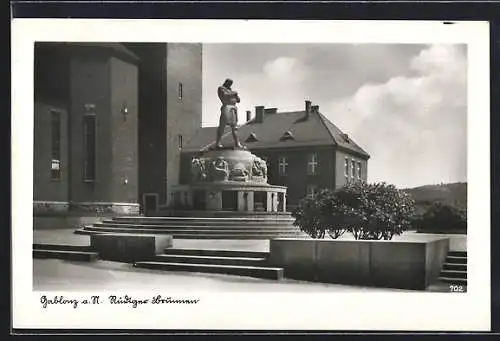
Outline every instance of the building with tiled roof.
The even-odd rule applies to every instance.
[[[247,122],[239,127],[239,138],[251,152],[267,160],[268,165],[269,183],[277,185],[283,185],[288,187],[288,203],[293,206],[297,204],[300,199],[307,195],[311,195],[321,188],[338,188],[342,186],[348,181],[367,180],[367,162],[369,158],[369,154],[323,115],[319,110],[319,106],[313,106],[310,101],[306,101],[304,110],[288,112],[280,112],[275,108],[256,107],[255,116],[251,119],[251,113],[247,111]],[[217,127],[205,127],[198,130],[195,135],[182,147],[181,182],[186,183],[190,181],[190,172],[188,171],[192,157],[214,146]],[[233,144],[231,132],[227,128],[222,140],[223,144],[229,146]]]

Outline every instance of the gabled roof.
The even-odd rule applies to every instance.
[[[346,134],[344,133],[321,113],[317,113],[323,122],[327,130],[328,130],[336,144],[342,148],[356,152],[369,157],[369,154],[365,151],[357,144]]]
[[[214,142],[216,137],[217,127],[204,127],[198,129],[192,137],[183,146],[182,151],[187,151],[196,152],[200,151],[204,149]],[[229,128],[226,126],[225,134],[229,132]]]
[[[241,141],[251,150],[258,149],[298,147],[326,146],[330,145],[339,147],[345,150],[350,151],[365,157],[369,159],[369,155],[353,141],[349,138],[349,143],[345,138],[345,134],[322,114],[318,112],[312,112],[307,120],[305,116],[305,111],[295,111],[291,112],[284,112],[264,115],[263,123],[255,122],[255,118],[239,127],[239,136]],[[215,143],[216,131],[218,127],[205,127],[199,129],[193,137],[184,146],[183,151],[188,152],[196,152],[207,149]],[[232,136],[229,128],[227,128],[221,142],[225,145],[233,145]],[[244,142],[253,133],[258,139],[253,142]],[[294,137],[287,139],[281,139],[288,132]]]

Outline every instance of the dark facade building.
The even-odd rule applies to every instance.
[[[65,216],[81,217],[103,214],[137,214],[147,201],[149,205],[167,205],[169,187],[179,183],[180,151],[184,140],[189,140],[201,124],[202,76],[202,44],[140,43],[37,43],[35,47],[34,110],[34,213],[36,226],[36,217]]]
[[[256,107],[255,117],[251,119],[251,113],[247,111],[247,122],[238,129],[240,138],[251,152],[266,160],[268,164],[268,171],[269,183],[275,185],[283,185],[288,187],[287,198],[288,207],[296,206],[300,199],[308,195],[312,195],[321,188],[339,188],[349,181],[367,181],[367,163],[370,156],[346,134],[339,129],[320,112],[318,106],[313,106],[310,101],[306,101],[304,110],[289,112],[278,112],[276,108]],[[202,150],[210,147],[215,138],[216,127],[206,127],[200,129],[190,141],[183,147],[181,171],[181,183],[188,183],[190,179],[189,169],[192,158]],[[227,130],[221,142],[225,145],[232,145],[232,136]]]

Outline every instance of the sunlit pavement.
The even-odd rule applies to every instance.
[[[161,271],[134,268],[130,265],[112,262],[100,261],[89,263],[47,259],[34,259],[34,275],[33,280],[34,290],[47,291],[53,290],[62,291],[131,290],[168,290],[191,291],[226,292],[261,291],[300,292],[396,292],[405,290],[339,285],[296,281],[287,279],[276,281],[240,276],[213,274]],[[233,250],[269,251],[269,240],[174,240],[173,247],[178,248]],[[74,230],[34,230],[33,243],[50,244],[90,245],[90,236],[73,234]],[[409,232],[397,237],[393,240],[417,240],[425,238],[424,234]],[[454,236],[453,248],[457,250],[466,249],[466,236]],[[449,292],[449,286],[444,283],[438,283],[430,286],[426,291],[439,292]],[[351,235],[344,235],[341,239],[351,239]]]
[[[82,262],[73,262],[58,260],[34,259],[33,290],[38,291],[97,291],[120,290],[150,290],[159,291],[164,290],[196,292],[274,292],[272,291],[297,293],[304,292],[385,292],[392,291],[397,292],[406,290],[361,287],[296,281],[286,279],[277,281],[230,275],[159,271],[135,268],[128,264],[100,261],[90,263]]]
[[[199,240],[195,239],[173,239],[173,248],[202,249],[233,250],[245,251],[268,252],[269,250],[269,240],[223,240],[203,239]],[[48,229],[44,230],[33,230],[33,242],[37,244],[79,245],[90,245],[90,236],[75,234],[73,229]]]
[[[199,248],[204,249],[208,248],[213,249],[226,250],[233,250],[269,252],[269,240],[209,240],[183,239],[185,240],[173,239],[173,248],[191,248],[195,249]],[[90,237],[87,235],[82,235],[74,234],[74,229],[58,229],[54,230],[33,230],[33,239],[34,243],[49,244],[90,245]],[[424,240],[430,236],[443,237],[450,237],[450,250],[455,251],[467,251],[467,244],[466,235],[435,235],[423,233],[407,232],[400,236],[394,236],[393,241],[415,241]],[[350,234],[345,234],[338,239],[351,240],[355,238]]]

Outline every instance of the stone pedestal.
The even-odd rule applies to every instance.
[[[267,166],[263,160],[246,150],[223,149],[225,150],[214,150],[206,152],[201,156],[192,161],[193,181],[188,185],[180,185],[173,188],[174,206],[177,205],[198,210],[215,211],[229,211],[248,212],[261,211],[273,214],[280,212],[286,212],[286,203],[284,199],[282,205],[278,205],[279,197],[286,198],[286,186],[274,186],[267,183]]]
[[[207,192],[206,205],[206,209],[209,210],[222,210],[222,193],[219,191],[209,191]]]

